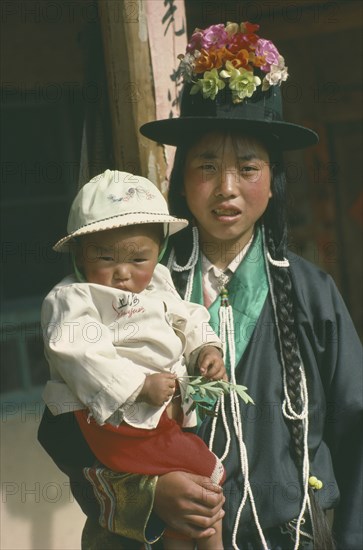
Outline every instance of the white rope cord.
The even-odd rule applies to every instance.
[[[215,415],[213,418],[209,442],[209,449],[212,450],[213,446],[218,415],[220,411],[223,424],[225,430],[226,438],[226,444],[224,452],[220,459],[223,462],[228,454],[230,447],[231,439],[230,432],[227,420],[225,408],[225,400],[223,393],[216,403]],[[219,308],[220,330],[220,337],[222,344],[223,357],[226,357],[227,351],[226,328],[226,322],[225,318],[221,312],[226,308]]]
[[[300,420],[304,421],[308,416],[308,398],[305,372],[302,363],[299,369],[301,373],[301,388],[300,388],[303,406],[301,413],[297,413],[292,407],[287,387],[286,373],[284,369],[283,381],[284,391],[285,398],[282,405],[282,410],[285,417],[291,420]],[[289,411],[285,410],[287,405],[288,410]]]
[[[239,445],[239,455],[242,473],[245,480],[243,495],[237,513],[232,535],[232,545],[235,550],[239,550],[236,541],[239,522],[241,514],[247,499],[249,483],[248,468],[248,464],[245,447],[243,442],[241,422],[238,419],[238,397],[236,400],[236,394],[232,391],[230,395],[231,403],[231,409],[234,427]],[[229,316],[229,310],[232,310],[231,306],[221,306],[219,310],[220,326],[220,337],[222,341],[224,354],[227,349],[227,344],[229,352],[231,369],[231,382],[235,384],[235,346],[234,337],[233,314]],[[231,438],[228,424],[224,425],[226,432],[227,440],[230,445]],[[228,455],[227,443],[223,457]],[[223,419],[223,412],[226,419],[225,409],[223,406],[222,414]],[[213,439],[210,443],[210,448],[212,449]]]
[[[265,239],[264,228],[262,232],[264,245],[265,255],[268,261],[265,262],[269,287],[274,315],[279,344],[280,356],[282,366],[283,378],[284,400],[282,406],[283,415],[290,420],[295,421],[302,421],[303,429],[303,470],[302,474],[303,478],[303,499],[299,515],[296,524],[296,536],[294,550],[298,550],[300,541],[301,527],[307,506],[311,517],[311,505],[308,492],[309,466],[308,439],[308,395],[305,371],[302,362],[300,365],[301,379],[300,386],[300,390],[302,405],[302,410],[299,414],[293,409],[289,395],[287,385],[286,366],[282,350],[282,340],[278,322],[277,310],[270,270],[268,264],[269,262],[277,267],[288,267],[281,262],[273,261],[267,249]]]
[[[224,452],[220,459],[221,461],[225,460],[230,448],[231,438],[225,410],[225,401],[223,393],[222,396],[218,399],[215,412],[216,412],[212,422],[211,432],[209,442],[209,449],[212,450],[214,441],[216,427],[217,423],[218,413],[221,412],[221,414],[226,436],[226,444]],[[226,307],[219,307],[219,335],[222,345],[223,357],[227,358],[227,328]],[[221,282],[221,286],[225,285],[228,279],[226,276],[224,280],[222,275]]]
[[[218,415],[220,412],[222,419],[223,424],[225,431],[226,437],[226,441],[225,450],[223,454],[220,458],[221,462],[223,462],[227,456],[230,449],[231,439],[230,432],[227,420],[225,408],[225,398],[223,393],[219,398],[216,404],[215,411],[215,416],[213,417],[210,436],[208,447],[212,452],[213,448]]]
[[[210,437],[208,446],[209,450],[212,450],[214,440],[217,421],[218,413],[220,412],[222,399],[223,397],[223,393],[222,396],[217,400],[215,410],[215,416],[214,416],[212,421]],[[224,454],[223,457],[220,457],[220,460],[223,461],[225,457],[224,458]]]
[[[303,444],[304,449],[303,454],[303,477],[304,493],[303,500],[299,516],[296,525],[296,540],[294,550],[297,550],[299,546],[301,530],[301,526],[307,505],[311,518],[311,505],[308,491],[309,485],[308,481],[309,477],[309,465],[308,442],[308,413],[303,422],[304,443]],[[305,393],[307,398],[307,390],[305,373],[302,369],[302,388],[304,389],[303,393]]]
[[[187,284],[186,288],[185,295],[184,299],[189,302],[191,299],[192,292],[193,286],[194,274],[195,270],[195,266],[193,266],[190,271],[190,276],[188,277]]]
[[[249,469],[247,451],[243,438],[242,419],[237,392],[231,391],[232,416],[239,446],[239,450],[241,466],[241,470],[245,480],[244,494],[239,507],[237,513],[232,535],[232,544],[234,549],[238,550],[237,541],[237,535],[241,514],[248,496],[249,498],[254,519],[264,550],[269,550],[260,524],[253,493],[250,485],[249,476]],[[235,340],[233,310],[229,304],[228,306],[220,309],[225,310],[226,318],[228,342],[231,370],[231,380],[233,384],[236,384],[235,372],[236,362]]]
[[[234,550],[239,550],[236,540],[241,514],[248,497],[250,502],[255,524],[259,534],[264,550],[269,550],[259,521],[253,493],[249,481],[249,469],[247,451],[243,438],[242,423],[238,394],[233,390],[230,395],[231,399],[231,408],[234,427],[238,442],[241,467],[241,471],[245,481],[242,499],[239,507],[237,513],[232,535],[232,543]],[[225,358],[228,346],[231,370],[231,379],[232,383],[236,383],[235,375],[236,359],[234,326],[233,309],[229,304],[221,306],[219,311],[220,325],[220,338],[222,342],[222,346]],[[174,250],[171,254],[168,263],[168,268],[178,272],[190,270],[187,283],[184,299],[190,301],[194,276],[194,271],[199,255],[199,241],[198,231],[196,227],[193,228],[193,248],[191,256],[185,266],[180,266],[176,263]],[[221,414],[226,434],[226,443],[225,450],[221,459],[223,461],[228,454],[230,448],[231,438],[226,415],[224,396],[217,401],[216,412]],[[217,419],[217,414],[212,423],[209,445],[209,447],[212,451],[215,434]]]
[[[284,258],[283,260],[276,260],[272,258],[268,250],[267,253],[266,253],[268,261],[273,265],[277,267],[289,267],[290,264],[288,259]]]
[[[233,424],[237,438],[239,450],[239,455],[242,474],[244,478],[244,490],[240,504],[237,513],[232,534],[232,545],[235,550],[238,550],[237,540],[237,535],[241,514],[248,497],[249,497],[256,527],[259,533],[264,550],[268,549],[259,520],[252,491],[249,480],[249,468],[248,463],[247,450],[243,440],[243,436],[240,406],[238,396],[236,392],[232,391],[230,395]],[[228,348],[231,368],[231,382],[236,384],[235,373],[236,359],[233,308],[229,305],[222,305],[219,310],[220,326],[220,337],[222,342],[224,357]],[[222,419],[226,434],[226,443],[225,450],[220,460],[224,460],[228,453],[230,448],[231,438],[226,416],[224,400],[223,395],[217,405],[216,413],[221,412]],[[209,447],[212,451],[214,441],[217,418],[213,418]]]
[[[192,227],[193,243],[192,252],[188,262],[184,266],[180,266],[176,261],[175,256],[175,251],[176,250],[172,249],[170,256],[168,260],[167,266],[170,271],[182,272],[185,271],[190,270],[188,277],[184,299],[187,301],[190,301],[192,293],[195,268],[199,257],[199,235],[198,230],[196,226]]]
[[[214,438],[217,424],[218,413],[221,413],[223,425],[226,436],[226,444],[223,455],[219,458],[223,462],[227,455],[228,455],[231,444],[231,435],[228,424],[227,419],[224,396],[223,393],[219,399],[218,399],[215,411],[215,415],[213,418],[208,448],[211,450],[213,449]],[[219,307],[219,336],[221,340],[222,344],[223,357],[226,357],[227,351],[227,338],[226,329],[227,325],[225,317],[222,312],[225,308]]]
[[[181,272],[189,270],[195,267],[198,260],[199,254],[199,235],[198,230],[195,225],[192,229],[193,243],[192,252],[190,257],[188,261],[184,266],[180,266],[175,259],[175,252],[173,248],[167,264],[168,269],[171,271]],[[189,279],[193,281],[193,277],[189,275]]]

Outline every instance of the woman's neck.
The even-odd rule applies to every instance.
[[[203,253],[212,264],[223,271],[227,268],[230,263],[240,254],[251,239],[254,231],[251,231],[238,238],[229,240],[222,240],[212,239],[206,236],[200,235],[200,248]]]

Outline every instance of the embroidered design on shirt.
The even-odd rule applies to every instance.
[[[113,202],[120,202],[122,201],[127,202],[131,199],[134,198],[150,200],[156,196],[147,190],[140,186],[138,187],[130,187],[127,191],[123,196],[117,196],[113,194],[108,195],[107,198]]]
[[[118,304],[117,309],[119,310],[125,307],[130,306],[128,307],[133,307],[138,305],[140,301],[136,294],[132,293],[128,293],[125,297],[119,298],[118,299]]]
[[[143,306],[139,306],[140,300],[135,293],[128,293],[123,297],[119,298],[112,304],[112,308],[113,308],[117,315],[116,320],[122,317],[127,317],[129,318],[138,313],[142,313],[146,310]]]

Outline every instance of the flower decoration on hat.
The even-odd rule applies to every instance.
[[[192,84],[190,95],[201,93],[204,99],[215,99],[219,91],[227,87],[231,90],[233,103],[241,103],[246,98],[250,98],[260,85],[263,92],[268,90],[272,86],[279,85],[289,77],[284,59],[271,41],[259,37],[255,32],[259,30],[259,25],[246,22],[239,24],[230,22],[226,25],[222,24],[212,25],[205,29],[195,29],[187,48],[186,55],[179,55],[180,63],[178,74],[184,81]]]

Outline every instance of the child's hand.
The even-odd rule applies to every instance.
[[[225,368],[223,359],[220,351],[216,347],[210,346],[206,346],[200,351],[197,362],[199,369],[201,375],[209,379],[220,380],[218,379],[228,380]]]
[[[163,372],[146,376],[146,379],[143,387],[138,397],[138,400],[146,402],[154,406],[161,406],[171,398],[175,390],[175,385],[176,375],[168,372]]]

